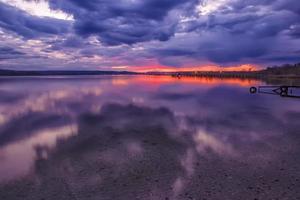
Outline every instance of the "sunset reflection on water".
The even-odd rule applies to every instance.
[[[136,76],[128,80],[132,83],[136,83],[144,85],[167,84],[173,84],[178,83],[191,84],[208,86],[227,85],[234,85],[244,87],[250,87],[258,84],[262,82],[257,80],[251,79],[230,78],[226,78],[194,77],[182,77],[178,78],[169,76],[165,76],[161,75],[163,76]],[[122,84],[126,85],[129,83],[125,81],[127,80],[117,78],[113,83],[117,84],[115,85]]]
[[[298,99],[287,99],[274,96],[249,94],[249,86],[264,84],[255,80],[195,78],[177,78],[166,76],[98,76],[92,77],[0,78],[0,199],[20,199],[17,194],[22,193],[21,199],[52,198],[103,199],[181,199],[202,197],[209,199],[264,199],[268,197],[281,198],[284,192],[284,198],[299,196],[299,152],[300,108]]]

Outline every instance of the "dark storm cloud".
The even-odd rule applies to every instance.
[[[275,1],[273,5],[274,5],[274,9],[277,10],[288,10],[293,12],[299,15],[300,13],[300,5],[298,1],[296,0],[278,0],[276,1]],[[271,0],[269,0],[270,3]]]
[[[271,14],[267,13],[263,15],[259,15],[248,11],[244,13],[236,13],[234,14],[230,13],[226,14],[222,13],[209,18],[206,23],[206,27],[200,26],[196,26],[197,29],[216,30],[214,29],[220,30],[234,34],[242,34],[249,37],[253,36],[258,38],[275,36],[282,31],[288,29],[291,25],[296,24],[299,20],[299,16],[294,13],[287,11],[280,11]]]
[[[48,35],[59,35],[68,32],[70,26],[70,22],[64,20],[60,20],[46,17],[42,18],[41,17],[33,16],[15,7],[7,5],[7,4],[0,2],[0,27],[13,32],[17,33],[17,34],[29,39],[31,38],[35,38]]]
[[[295,12],[295,8],[291,9],[292,7],[282,1],[259,1],[236,1],[233,3],[229,3],[210,14],[205,16],[195,17],[187,22],[182,24],[178,30],[185,35],[176,39],[172,39],[165,47],[154,48],[150,50],[162,60],[167,60],[166,57],[183,56],[188,59],[201,60],[206,60],[223,65],[227,64],[249,62],[267,63],[271,60],[278,62],[295,62],[295,60],[299,60],[299,56],[291,55],[294,51],[294,47],[289,44],[299,44],[298,40],[291,42],[293,38],[296,39],[300,36],[299,26],[300,16],[298,12]],[[285,55],[280,55],[272,58],[272,54],[285,48]],[[173,63],[168,61],[167,63]]]
[[[159,49],[161,50],[156,50],[155,52],[160,55],[167,56],[192,56],[196,54],[197,54],[197,53],[191,50],[185,49]]]
[[[262,56],[268,52],[268,40],[263,40],[259,39],[255,40],[247,38],[244,38],[240,36],[236,36],[226,35],[228,36],[217,35],[215,39],[206,44],[210,46],[210,48],[203,51],[203,54],[211,60],[217,63],[226,63],[230,62],[239,61],[244,58],[256,58]]]
[[[270,48],[272,48],[271,39],[267,38],[261,39],[262,38],[246,37],[246,38],[239,34],[233,35],[220,30],[212,32],[204,32],[200,34],[188,34],[183,37],[184,41],[179,43],[173,39],[171,41],[171,45],[160,49],[155,48],[151,49],[151,53],[162,60],[166,60],[166,57],[175,57],[179,56],[187,58],[196,60],[207,59],[212,62],[222,64],[226,64],[234,62],[238,62],[244,59],[258,58],[268,53]],[[173,63],[168,61],[167,63]]]
[[[45,52],[49,52],[59,50],[63,50],[68,48],[69,49],[73,49],[80,48],[89,47],[90,44],[87,42],[86,42],[79,37],[75,36],[72,35],[65,38],[61,38],[52,40],[46,42],[44,42],[50,46],[50,47],[46,49],[44,49]]]
[[[24,53],[23,51],[24,51],[23,49],[17,50],[16,48],[7,46],[0,46],[0,61],[10,60],[27,59],[36,59],[45,58],[45,56],[37,55],[32,55],[28,53]],[[5,67],[6,68],[7,68],[6,64]]]
[[[242,10],[249,7],[253,8],[261,6],[268,6],[273,10],[271,11],[286,10],[291,11],[295,13],[300,14],[300,6],[297,0],[250,0],[244,1],[240,0],[232,3],[232,8],[236,10]]]
[[[274,56],[269,56],[264,59],[270,61],[275,62],[279,62],[288,63],[290,62],[295,63],[299,63],[300,61],[299,51],[298,53],[294,55],[290,55]]]
[[[0,45],[0,61],[3,60],[9,59],[13,59],[17,58],[22,57],[26,54],[24,53],[19,51],[14,49],[14,48],[3,46],[2,48]]]
[[[14,49],[10,47],[7,47],[3,46],[5,47],[0,47],[0,53],[1,55],[6,54],[19,55],[23,55],[25,54],[21,52]]]
[[[76,33],[84,37],[92,35],[99,36],[101,42],[107,45],[134,44],[140,42],[155,40],[164,41],[168,40],[176,31],[176,24],[179,22],[174,18],[167,18],[169,12],[176,8],[186,8],[197,1],[173,0],[156,0],[134,1],[114,1],[106,0],[90,1],[68,0],[66,1],[50,0],[50,4],[53,9],[59,9],[73,15],[75,19],[75,23],[74,26]]]
[[[289,34],[292,36],[296,38],[300,38],[300,23],[297,24],[292,26],[291,26],[289,30]]]

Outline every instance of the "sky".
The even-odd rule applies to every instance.
[[[155,71],[225,69],[251,69],[283,64],[300,62],[300,5],[299,0],[88,0],[0,0],[0,69],[33,70],[104,70]]]

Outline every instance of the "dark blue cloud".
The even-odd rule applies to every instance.
[[[300,21],[298,24],[291,26],[288,33],[292,36],[296,38],[300,38]]]
[[[174,40],[165,47],[158,47],[158,49],[151,49],[162,60],[166,60],[170,63],[165,57],[180,56],[195,60],[205,60],[222,65],[247,62],[252,63],[270,63],[270,61],[283,62],[295,62],[295,60],[299,60],[299,56],[293,54],[294,48],[291,44],[299,44],[300,31],[299,26],[300,16],[298,12],[293,8],[283,1],[279,0],[276,1],[266,0],[259,1],[253,0],[247,1],[236,1],[232,3],[230,1],[224,6],[206,16],[196,16],[180,27],[180,32],[187,35]],[[178,40],[185,40],[188,45],[186,45],[182,42],[178,42]],[[277,53],[284,49],[285,53],[281,55]],[[170,52],[174,52],[173,56]]]
[[[190,1],[182,0],[154,0],[132,1],[121,1],[99,0],[88,1],[82,0],[67,0],[63,1],[57,0],[49,0],[50,6],[54,9],[59,9],[64,11],[75,16],[76,19],[81,19],[82,16],[91,17],[96,15],[100,18],[97,19],[104,19],[117,17],[117,16],[121,17],[132,18],[133,21],[135,17],[136,18],[141,19],[141,18],[145,19],[162,20],[168,13],[171,10],[177,6],[192,2],[194,3],[198,1],[194,0],[188,0]]]
[[[26,54],[22,52],[10,47],[4,46],[0,46],[0,61],[3,60],[10,59],[14,59],[22,57]]]
[[[217,30],[212,32],[208,31],[202,32],[198,34],[192,33],[186,35],[181,38],[175,38],[171,40],[169,45],[165,47],[159,47],[153,48],[149,51],[161,60],[170,65],[175,58],[181,56],[181,60],[183,56],[187,59],[191,59],[196,62],[200,60],[206,60],[209,62],[217,63],[221,65],[227,64],[238,63],[248,59],[257,59],[269,53],[269,52],[272,47],[271,43],[273,40],[269,38],[244,37],[243,35],[239,34],[232,34],[223,30]],[[179,66],[175,62],[172,66]],[[168,57],[173,59],[165,59]],[[178,42],[179,39],[182,42]]]
[[[59,35],[68,32],[70,27],[70,22],[64,20],[60,20],[46,17],[42,18],[35,16],[33,16],[15,7],[0,2],[0,28],[7,29],[5,30],[11,31],[28,39],[31,38],[37,38],[42,36],[53,35]]]
[[[47,51],[62,50],[62,51],[67,48],[76,48],[74,49],[84,48],[89,46],[89,43],[82,40],[82,38],[72,35],[70,36],[53,40],[45,42],[47,44],[51,47],[44,49],[47,53]]]
[[[92,35],[98,36],[101,42],[107,45],[133,44],[152,40],[167,41],[170,37],[174,35],[178,21],[174,18],[169,18],[167,17],[170,11],[177,8],[186,8],[191,5],[195,4],[195,0],[186,1],[184,0],[156,0],[134,1],[119,1],[103,0],[91,1],[69,0],[64,1],[54,0],[50,0],[50,4],[53,9],[59,9],[74,16],[75,20],[74,28],[77,34],[86,37]]]

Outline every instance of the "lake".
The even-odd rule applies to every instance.
[[[164,200],[179,199],[252,199],[300,199],[300,99],[282,97],[277,95],[257,94],[250,94],[249,90],[251,86],[267,85],[259,81],[239,79],[189,78],[178,79],[166,76],[82,76],[78,77],[0,77],[0,199],[99,199],[103,200],[136,199],[160,199]]]

